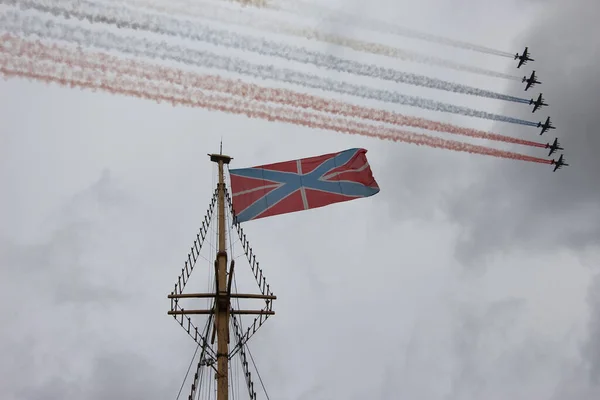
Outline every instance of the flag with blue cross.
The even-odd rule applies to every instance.
[[[282,214],[326,206],[331,204],[375,195],[380,189],[374,178],[366,157],[367,150],[360,148],[353,148],[341,152],[247,168],[229,170],[234,211],[238,222],[242,222]]]

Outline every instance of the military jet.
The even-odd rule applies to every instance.
[[[515,60],[519,59],[520,60],[518,64],[517,68],[519,68],[527,63],[527,61],[535,61],[535,60],[529,57],[528,47],[525,47],[525,48],[522,55],[519,55],[519,53],[516,53],[514,57],[514,61]]]
[[[557,128],[553,126],[550,120],[550,117],[548,117],[545,123],[539,122],[538,121],[537,127],[539,128],[541,127],[542,129],[540,135],[541,135],[550,129],[555,129]]]
[[[537,78],[535,75],[535,70],[534,70],[529,78],[528,79],[525,75],[522,79],[522,83],[528,82],[525,88],[525,92],[526,91],[531,87],[533,87],[535,84],[539,84],[543,83],[541,82],[536,79]]]
[[[539,108],[543,106],[548,106],[548,104],[544,103],[544,99],[542,98],[542,94],[540,93],[537,100],[531,99],[529,103],[531,106],[533,103],[534,107],[531,113],[533,113]]]
[[[550,163],[555,165],[555,167],[553,171],[554,173],[557,169],[561,169],[564,166],[569,166],[569,164],[565,163],[563,159],[563,155],[561,153],[561,155],[558,160],[559,161],[554,160]]]
[[[555,140],[553,143],[554,144],[547,143],[545,147],[546,148],[550,148],[550,151],[548,155],[549,156],[551,155],[558,150],[564,150],[561,146],[560,148],[560,144],[557,139],[556,137]]]

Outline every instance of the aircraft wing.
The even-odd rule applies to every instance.
[[[525,64],[526,61],[525,58],[521,58],[518,64],[517,68],[519,68],[524,64]]]

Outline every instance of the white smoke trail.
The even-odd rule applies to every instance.
[[[432,56],[381,44],[363,41],[324,32],[314,29],[292,27],[266,15],[257,16],[246,13],[244,8],[237,8],[233,9],[224,7],[218,4],[203,2],[195,2],[182,4],[172,0],[167,4],[161,1],[153,0],[127,0],[126,6],[143,7],[163,13],[185,17],[192,15],[210,20],[215,20],[233,25],[247,26],[257,29],[296,36],[350,48],[354,50],[396,58],[404,61],[438,66],[463,72],[510,80],[521,80],[520,76],[511,75],[487,69],[459,63],[446,59]]]
[[[384,33],[393,34],[410,38],[423,40],[452,47],[505,57],[513,57],[512,53],[449,38],[426,33],[403,27],[398,26],[384,21],[367,18],[364,16],[353,15],[338,9],[331,9],[327,7],[299,0],[280,0],[278,4],[270,3],[264,7],[312,17],[318,16],[321,17],[326,15],[328,20],[340,24],[356,26],[362,26],[368,29]]]
[[[252,64],[242,59],[224,56],[209,52],[168,44],[164,42],[155,43],[146,39],[117,35],[107,31],[99,32],[42,19],[32,16],[24,16],[16,12],[10,11],[0,16],[0,26],[6,30],[21,35],[36,36],[42,39],[49,39],[69,41],[85,47],[91,46],[110,51],[114,50],[140,57],[175,61],[190,65],[224,70],[267,80],[268,79],[300,85],[305,87],[340,93],[392,103],[401,104],[431,110],[458,114],[486,119],[537,127],[537,122],[533,122],[485,112],[414,96],[409,96],[394,92],[370,88],[366,86],[350,84],[292,70]]]
[[[50,13],[57,16],[74,17],[94,23],[98,22],[116,25],[121,28],[139,29],[159,34],[165,34],[209,43],[219,46],[231,47],[268,56],[272,56],[307,64],[311,64],[327,69],[418,86],[464,94],[520,103],[528,104],[530,100],[450,82],[439,79],[358,62],[344,59],[338,57],[284,44],[246,36],[224,30],[215,29],[186,20],[179,20],[165,16],[138,12],[127,8],[96,4],[85,0],[80,0],[76,3],[59,0],[0,0],[1,4],[17,5],[23,9],[32,9]]]

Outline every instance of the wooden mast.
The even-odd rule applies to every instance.
[[[225,198],[224,165],[229,164],[231,157],[220,154],[210,154],[211,161],[216,162],[218,166],[217,208],[218,214],[218,250],[215,262],[216,282],[215,321],[217,337],[217,400],[228,400],[228,391],[229,387],[228,372],[229,350],[229,339],[230,297],[227,289],[228,287],[227,277],[228,273],[227,268],[226,235],[225,216]]]
[[[228,196],[225,185],[224,168],[233,158],[222,154],[222,146],[219,154],[209,154],[210,160],[218,164],[218,180],[217,189],[204,222],[179,278],[172,292],[167,296],[171,301],[171,309],[167,314],[175,317],[178,322],[200,346],[212,345],[217,338],[216,358],[214,352],[209,357],[211,368],[215,370],[217,400],[228,400],[229,388],[229,350],[230,336],[229,325],[232,315],[258,315],[244,335],[241,331],[235,331],[238,336],[242,334],[245,340],[239,339],[233,353],[239,352],[245,358],[243,343],[261,326],[268,316],[276,314],[272,309],[272,301],[277,298],[270,290],[246,239],[239,227],[240,238],[243,242],[247,257],[262,294],[232,293],[232,285],[234,264],[233,259],[227,269],[228,257],[226,242],[227,231],[225,213],[225,203]],[[218,251],[214,262],[215,274],[215,293],[183,293],[184,288],[199,255],[202,244],[208,232],[208,226],[216,199],[218,226]],[[179,300],[188,298],[215,298],[212,309],[185,309],[179,306]],[[266,306],[263,310],[249,309],[232,309],[231,298],[238,299],[265,299]],[[215,329],[208,329],[204,335],[191,322],[190,315],[212,315]],[[244,360],[243,366],[251,400],[256,399],[247,364]],[[199,376],[197,371],[192,386],[191,400],[196,390]],[[203,364],[202,359],[198,365],[198,370]],[[216,367],[211,363],[216,360]],[[188,323],[184,323],[184,317]]]

